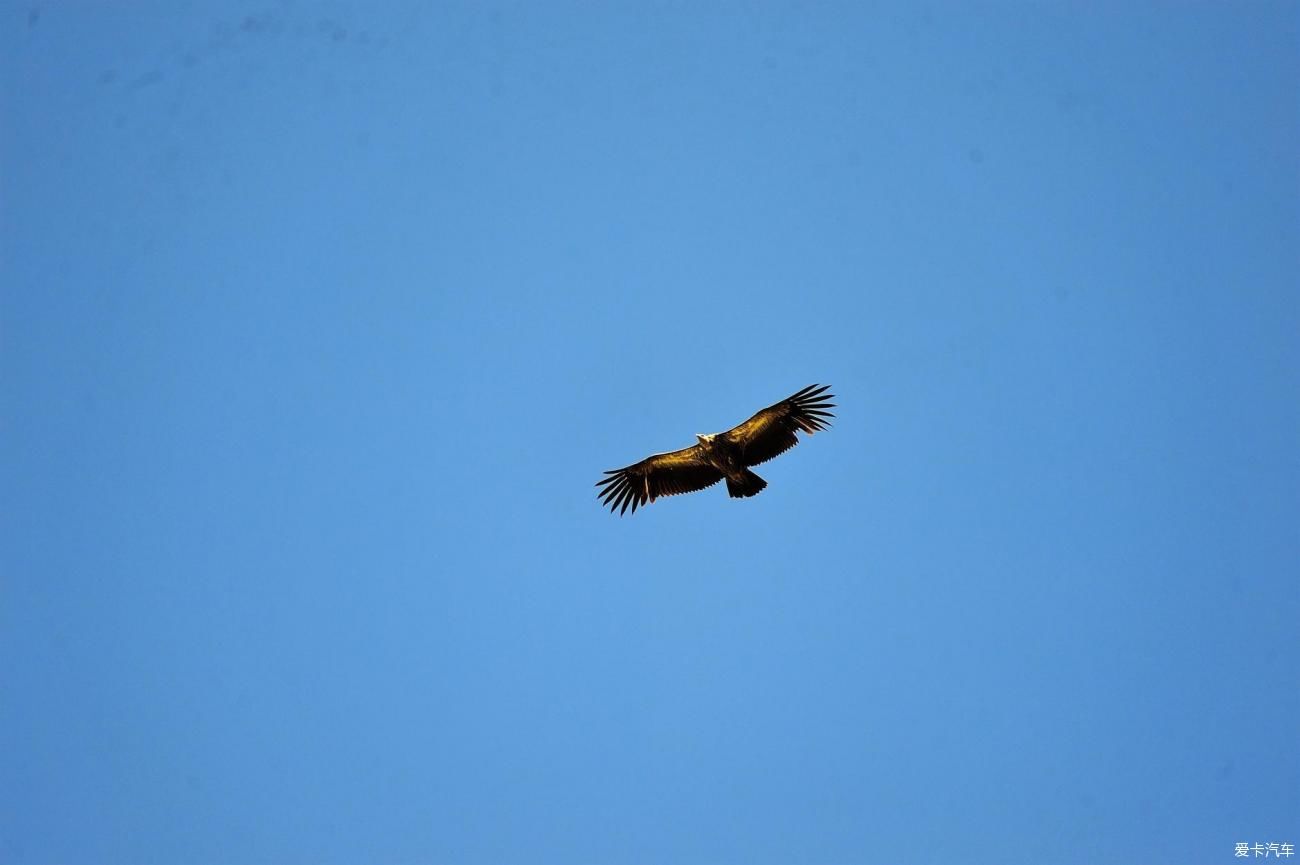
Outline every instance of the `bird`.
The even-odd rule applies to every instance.
[[[834,394],[827,393],[830,386],[813,384],[758,412],[744,422],[725,432],[713,434],[696,434],[697,443],[684,449],[652,455],[627,467],[603,472],[607,476],[596,483],[601,504],[621,516],[661,497],[693,492],[707,488],[724,479],[731,498],[747,498],[759,494],[768,483],[749,468],[774,458],[798,444],[798,431],[809,435],[828,428]]]

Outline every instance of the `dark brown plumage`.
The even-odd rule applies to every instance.
[[[697,436],[698,444],[684,449],[654,455],[624,468],[605,472],[607,476],[596,484],[602,503],[622,515],[630,507],[632,511],[660,497],[688,493],[707,488],[725,478],[730,497],[740,498],[754,496],[767,486],[766,482],[748,468],[774,458],[797,444],[799,431],[810,435],[829,427],[833,395],[826,392],[830,386],[811,385],[788,398],[760,411],[744,422],[724,433]]]

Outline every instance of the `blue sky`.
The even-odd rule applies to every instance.
[[[8,863],[630,863],[1231,862],[1236,842],[1300,842],[1300,454],[1300,8],[1293,4],[302,3],[7,3],[0,12],[0,486],[0,741],[0,859]],[[814,381],[834,385],[836,426],[761,469],[769,489],[743,502],[716,488],[617,518],[600,509],[592,485],[602,471],[693,442]]]

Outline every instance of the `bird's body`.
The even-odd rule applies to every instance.
[[[729,494],[733,497],[740,498],[755,495],[767,486],[766,481],[748,469],[744,462],[742,447],[726,438],[725,434],[697,435],[701,458],[717,470],[726,478]]]
[[[687,493],[706,488],[725,478],[729,495],[734,498],[750,497],[762,491],[768,484],[749,468],[771,459],[798,444],[797,431],[810,434],[827,428],[833,395],[825,393],[829,386],[812,385],[757,413],[747,421],[723,433],[705,435],[697,434],[697,444],[681,450],[654,455],[622,469],[605,472],[607,477],[597,483],[602,502],[621,514],[653,501],[660,496]]]

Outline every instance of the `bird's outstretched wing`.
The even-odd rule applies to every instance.
[[[722,479],[723,474],[702,459],[699,445],[680,450],[653,455],[625,468],[604,472],[607,476],[596,484],[601,502],[622,515],[630,506],[634,514],[637,507],[652,502],[658,497],[687,493],[707,488]]]
[[[829,419],[835,416],[828,410],[836,405],[828,401],[834,398],[833,394],[826,393],[830,386],[810,385],[786,399],[760,411],[746,421],[723,434],[729,442],[738,448],[745,465],[752,466],[768,461],[796,445],[798,441],[796,433],[800,431],[811,434],[829,427]]]

